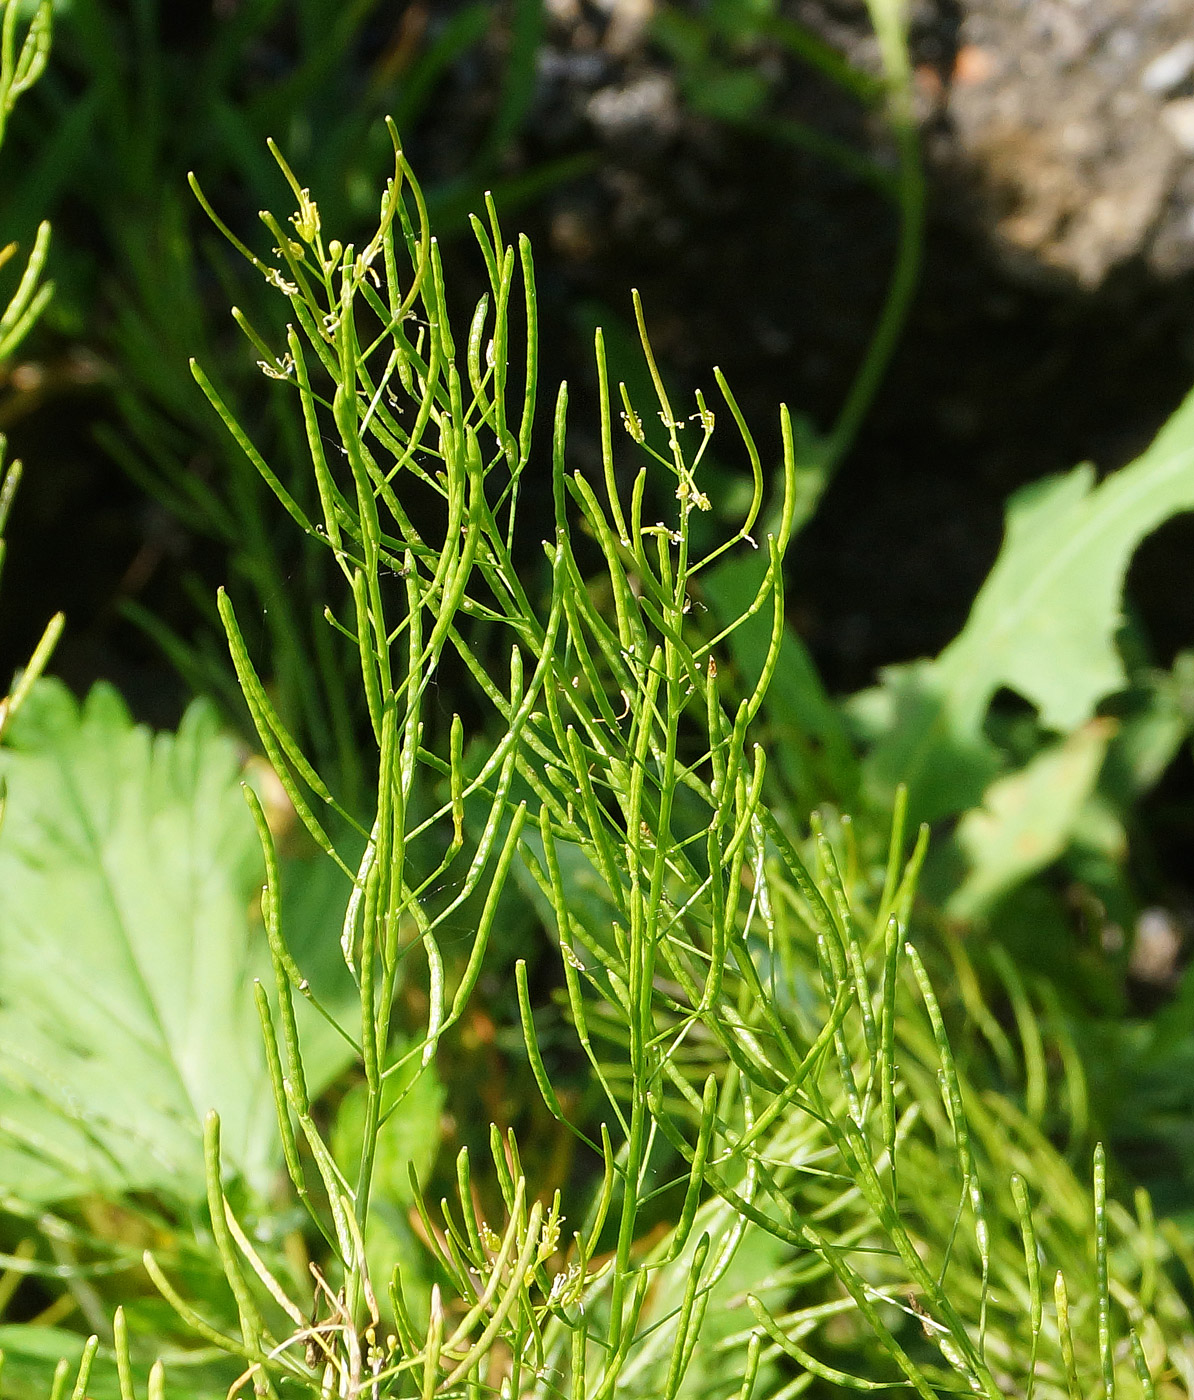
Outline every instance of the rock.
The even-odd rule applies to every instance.
[[[994,244],[1012,274],[1030,279],[1069,276],[1085,289],[1099,286],[1114,268],[1137,256],[1169,274],[1175,269],[1174,250],[1189,246],[1194,209],[1181,183],[1183,153],[1194,153],[1194,5],[1191,0],[1085,0],[1082,5],[1054,0],[963,0],[955,64],[942,96],[941,113],[954,137],[948,159],[975,191]],[[998,56],[979,68],[983,80],[974,81],[976,52]]]
[[[1161,95],[1167,94],[1186,80],[1194,70],[1194,39],[1184,39],[1159,55],[1148,64],[1141,75],[1140,85],[1146,93]]]
[[[1194,97],[1176,99],[1166,104],[1161,113],[1162,121],[1184,153],[1194,154]]]

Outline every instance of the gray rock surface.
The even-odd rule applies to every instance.
[[[932,146],[937,159],[969,172],[979,192],[995,244],[1009,264],[1023,273],[1056,271],[1071,275],[1084,287],[1097,286],[1115,265],[1139,254],[1158,273],[1169,275],[1194,267],[1194,4],[1189,0],[964,0],[953,64],[944,81],[929,68],[918,71],[925,107],[943,118]]]

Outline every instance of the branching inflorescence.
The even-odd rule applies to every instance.
[[[768,506],[761,456],[723,378],[716,382],[751,469],[752,497],[740,528],[706,554],[694,554],[692,516],[709,508],[700,473],[716,417],[701,395],[691,419],[674,410],[634,302],[655,404],[612,395],[600,331],[596,338],[603,472],[596,482],[566,466],[567,386],[556,397],[549,467],[554,520],[541,588],[519,570],[519,501],[543,493],[547,464],[532,453],[539,374],[532,250],[505,244],[493,204],[473,226],[490,282],[458,350],[450,324],[439,251],[395,136],[396,161],[374,236],[362,250],[324,239],[317,207],[278,155],[298,205],[289,227],[265,213],[275,258],[265,262],[224,230],[294,312],[285,348],[272,348],[236,313],[266,376],[294,385],[310,450],[314,486],[306,503],[284,489],[199,367],[195,378],[300,530],[332,551],[351,603],[325,621],[351,642],[375,755],[376,803],[371,824],[359,823],[289,734],[244,643],[231,597],[219,598],[236,670],[262,745],[310,836],[353,882],[339,940],[359,995],[359,1026],[344,1026],[366,1081],[361,1153],[350,1171],[325,1141],[307,1089],[294,999],[315,996],[287,948],[273,839],[261,803],[249,795],[268,858],[263,906],[276,987],[258,991],[287,1170],[327,1249],[315,1273],[319,1321],[275,1277],[233,1212],[221,1181],[218,1122],[208,1123],[207,1156],[212,1226],[241,1322],[235,1337],[199,1318],[150,1256],[155,1282],[198,1332],[244,1360],[240,1384],[270,1395],[293,1383],[322,1394],[573,1396],[794,1395],[809,1386],[1064,1395],[1088,1363],[1110,1391],[1121,1368],[1148,1394],[1167,1363],[1154,1270],[1138,1252],[1135,1280],[1108,1276],[1109,1238],[1140,1243],[1144,1226],[1107,1207],[1100,1157],[1093,1198],[1021,1111],[981,1100],[952,1054],[943,1014],[907,930],[926,833],[906,860],[903,799],[897,802],[886,864],[873,873],[827,828],[804,838],[770,802],[766,755],[751,737],[784,637],[782,564],[796,510],[798,470],[786,411],[778,501]],[[394,1276],[372,1278],[366,1255],[380,1129],[463,1016],[486,962],[503,895],[516,870],[550,911],[568,1015],[602,1108],[581,1118],[563,1105],[538,1038],[526,961],[514,969],[525,1054],[547,1109],[590,1153],[596,1186],[540,1201],[522,1169],[516,1136],[491,1128],[491,1162],[505,1216],[490,1222],[480,1209],[467,1148],[457,1158],[457,1200],[414,1207],[438,1279],[425,1306]],[[710,637],[692,605],[721,557],[758,549],[758,589],[734,625]],[[470,675],[488,717],[467,740],[460,715],[443,724],[430,698],[447,658]],[[722,646],[744,619],[768,616],[770,641],[753,685],[739,695]],[[426,977],[425,1018],[415,1038],[395,1035],[395,996],[418,962]],[[1042,1257],[1082,1284],[1083,1311],[1042,1304]],[[467,906],[475,920],[465,957],[446,957],[442,938]],[[848,1336],[869,1370],[846,1373],[826,1358],[831,1336]],[[624,449],[641,457],[625,494],[614,471]]]

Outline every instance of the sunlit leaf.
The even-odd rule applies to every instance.
[[[260,885],[261,851],[241,793],[236,748],[219,730],[213,708],[200,701],[189,709],[176,736],[152,734],[134,723],[113,689],[99,685],[81,707],[55,682],[36,690],[0,758],[9,798],[0,845],[0,1171],[25,1199],[54,1199],[84,1191],[154,1189],[192,1200],[203,1196],[201,1122],[208,1108],[220,1110],[227,1162],[260,1188],[267,1184],[275,1156],[273,1112],[249,981],[266,968],[264,941],[251,933],[249,911]]]
[[[1112,722],[1095,720],[1084,726],[1068,739],[1045,750],[1017,772],[991,784],[982,806],[965,813],[955,837],[970,866],[967,876],[946,903],[948,913],[967,919],[986,909],[997,896],[1058,858],[1063,853],[1083,806],[1093,790],[1114,728]]]
[[[885,676],[886,697],[871,695],[858,707],[867,728],[880,736],[868,764],[870,785],[878,798],[903,780],[911,786],[915,814],[930,819],[958,811],[977,801],[976,787],[992,774],[993,754],[982,730],[995,691],[1005,686],[1035,705],[1044,728],[1068,734],[1091,717],[1098,705],[1127,682],[1116,644],[1126,567],[1141,540],[1174,514],[1194,508],[1194,398],[1185,400],[1145,454],[1099,484],[1089,464],[1022,489],[1009,502],[1004,544],[960,634],[935,661],[894,669]]]

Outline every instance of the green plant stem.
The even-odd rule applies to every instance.
[[[824,492],[852,447],[889,366],[912,305],[918,283],[923,252],[926,188],[918,133],[911,104],[912,81],[903,22],[893,11],[899,0],[867,0],[877,32],[888,89],[890,120],[896,146],[898,170],[895,186],[899,225],[894,265],[883,305],[870,341],[833,426],[819,446],[815,461],[804,475],[796,523],[797,529],[811,517]]]

